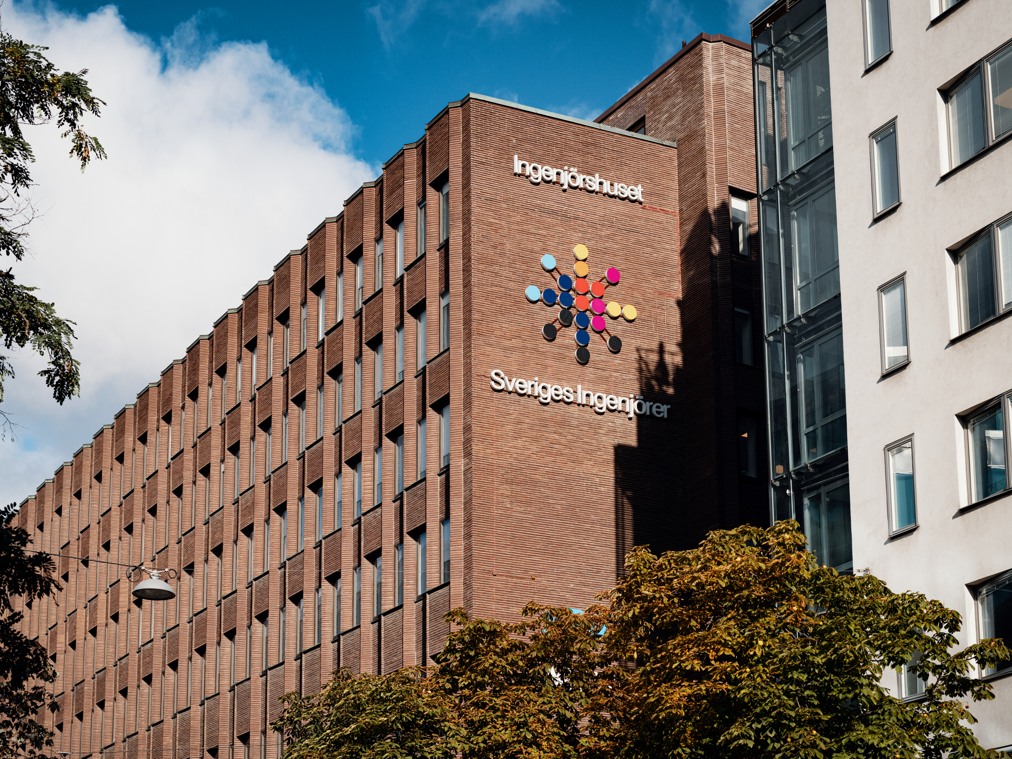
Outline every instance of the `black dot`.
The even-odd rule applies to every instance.
[[[557,334],[557,329],[553,323],[549,323],[544,325],[542,332],[544,337],[548,341],[555,341]]]
[[[588,348],[584,347],[580,347],[576,349],[575,355],[576,359],[579,364],[584,365],[588,364],[590,359],[590,352]]]
[[[608,348],[612,353],[616,354],[620,352],[622,347],[622,343],[621,339],[617,336],[612,335],[608,338],[607,342]]]
[[[559,314],[558,319],[562,326],[567,327],[571,326],[573,319],[573,315],[572,311],[567,309],[562,309]]]

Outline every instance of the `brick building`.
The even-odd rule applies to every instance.
[[[58,668],[59,713],[43,717],[56,734],[56,749],[74,757],[276,757],[281,740],[269,728],[285,691],[315,692],[338,666],[374,673],[429,661],[448,635],[445,612],[460,605],[481,616],[511,617],[527,601],[582,607],[613,584],[629,546],[647,542],[658,548],[692,545],[709,528],[768,518],[766,486],[758,479],[763,375],[752,314],[759,313],[758,271],[749,235],[754,181],[749,52],[741,43],[701,35],[603,115],[598,125],[473,94],[448,106],[384,166],[382,177],[365,185],[233,308],[22,504],[18,518],[38,548],[57,554],[62,596],[28,610],[25,627],[46,644]],[[177,569],[175,601],[136,602],[121,568],[103,561]]]

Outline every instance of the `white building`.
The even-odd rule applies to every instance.
[[[1007,477],[1012,403],[1012,288],[1012,48],[1012,7],[1007,0],[806,0],[775,3],[754,22],[768,339],[774,517],[795,516],[803,523],[814,550],[840,569],[868,570],[897,590],[919,590],[962,613],[961,644],[995,635],[1012,644],[1012,481]],[[1012,670],[1010,666],[982,674],[992,680],[997,699],[973,706],[984,746],[1012,748]],[[899,675],[895,688],[914,698],[918,682]]]

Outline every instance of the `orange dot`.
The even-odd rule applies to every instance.
[[[577,310],[581,311],[586,311],[589,306],[589,300],[586,296],[582,295],[578,295],[575,299],[575,303]]]
[[[605,287],[604,282],[596,281],[591,284],[591,291],[592,295],[596,298],[602,298],[605,291]]]
[[[589,271],[589,267],[586,262],[582,261],[577,261],[574,265],[574,271],[578,277],[586,277]]]
[[[590,288],[586,279],[581,278],[575,280],[573,287],[577,294],[586,294]]]

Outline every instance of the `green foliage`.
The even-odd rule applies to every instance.
[[[46,48],[19,40],[0,29],[0,254],[21,261],[26,253],[26,227],[31,217],[29,204],[21,194],[33,184],[29,167],[34,160],[32,148],[23,131],[24,126],[55,122],[61,136],[70,142],[69,154],[84,168],[92,159],[103,159],[106,154],[100,142],[83,128],[82,119],[88,113],[98,116],[103,102],[93,95],[85,77],[86,71],[74,72],[59,71],[43,54]],[[16,282],[12,266],[0,272],[0,333],[6,351],[27,346],[47,359],[47,366],[39,373],[60,404],[79,391],[79,367],[72,355],[73,323],[58,316],[53,305],[39,300],[35,294],[36,288]],[[7,354],[0,354],[0,403],[3,399],[4,382],[15,375]]]
[[[747,527],[711,534],[698,549],[655,556],[642,548],[630,553],[620,584],[605,597],[609,605],[579,613],[529,604],[515,624],[471,618],[458,609],[449,615],[454,627],[433,671],[357,677],[342,673],[321,696],[305,700],[290,696],[285,716],[277,723],[295,756],[498,757],[585,759],[662,757],[734,759],[860,757],[977,759],[999,755],[980,747],[970,727],[974,720],[964,701],[992,698],[991,687],[976,676],[977,668],[1009,659],[1003,643],[993,639],[955,651],[960,615],[917,593],[894,593],[872,576],[845,576],[817,564],[795,522],[783,522],[769,529]],[[882,686],[883,675],[913,659],[915,672],[927,683],[923,699],[901,701]],[[386,697],[336,698],[327,695],[332,687],[342,693],[362,687],[403,701],[399,712]],[[399,728],[410,740],[395,738],[389,723],[396,712]],[[387,753],[364,753],[368,742]]]
[[[18,629],[24,614],[14,610],[12,599],[19,598],[26,602],[47,596],[60,587],[52,576],[53,562],[47,554],[25,553],[29,540],[26,530],[10,526],[16,510],[12,504],[0,509],[0,756],[30,759],[43,756],[44,749],[53,743],[48,730],[35,719],[43,708],[56,708],[45,684],[53,682],[56,674],[45,648],[36,641],[28,638]]]

